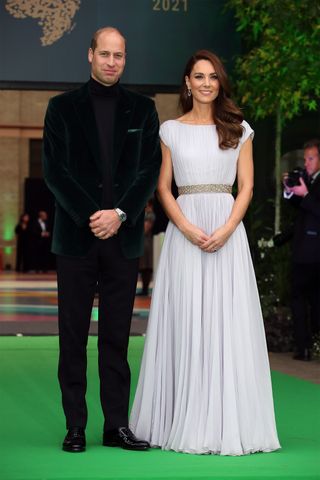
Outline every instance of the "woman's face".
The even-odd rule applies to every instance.
[[[217,75],[213,66],[210,61],[206,60],[198,60],[195,64],[191,72],[189,78],[187,75],[185,78],[186,84],[188,89],[190,89],[193,97],[193,101],[201,103],[210,103],[214,101],[217,97],[219,93],[220,84]]]

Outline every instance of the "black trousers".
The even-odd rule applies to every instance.
[[[320,328],[320,263],[314,263],[306,264],[294,263],[292,271],[292,312],[294,331],[294,337],[296,350],[302,353],[312,345],[312,338],[315,333],[319,332]]]
[[[128,409],[130,389],[130,371],[127,359],[127,353],[132,313],[136,289],[138,266],[138,259],[126,259],[121,252],[118,236],[106,240],[96,240],[88,255],[84,258],[57,256],[59,323],[59,338],[60,352],[58,373],[67,428],[74,426],[86,428],[87,418],[87,407],[85,398],[87,383],[86,373],[87,363],[86,351],[91,314],[95,293],[98,289],[99,297],[98,336],[98,355],[100,386],[100,399],[105,419],[104,430],[107,431],[122,426],[128,426]]]

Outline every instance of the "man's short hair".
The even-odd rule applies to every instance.
[[[318,150],[319,155],[320,153],[320,140],[318,139],[313,139],[306,141],[303,147],[305,149],[303,150],[316,147]]]
[[[125,45],[126,43],[126,39],[122,33],[116,28],[115,27],[107,26],[108,27],[103,27],[99,29],[94,33],[92,38],[91,41],[90,48],[91,48],[93,52],[97,46],[98,37],[103,31],[108,30],[116,32],[123,38]]]

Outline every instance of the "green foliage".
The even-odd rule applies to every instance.
[[[316,334],[313,340],[312,351],[312,357],[315,359],[320,360],[320,334]]]
[[[238,25],[238,30],[246,44],[246,53],[236,60],[236,86],[239,102],[243,106],[250,110],[253,118],[260,119],[270,116],[274,116],[276,121],[275,146],[275,207],[274,232],[279,232],[281,228],[281,175],[280,166],[282,129],[284,122],[299,114],[304,110],[316,111],[320,90],[320,57],[319,53],[320,37],[320,3],[313,0],[228,0],[226,6],[233,9]]]
[[[290,241],[280,246],[275,246],[273,239],[272,216],[270,213],[274,206],[274,199],[269,199],[265,202],[258,203],[255,201],[252,202],[246,216],[246,228],[253,258],[256,276],[259,292],[267,339],[268,347],[270,351],[289,351],[293,349],[292,324],[290,306],[291,248]],[[288,214],[285,228],[290,227],[292,222]]]
[[[262,308],[265,317],[274,312],[272,308],[279,304],[289,306],[290,286],[291,246],[289,241],[280,246],[276,246],[273,240],[272,215],[270,214],[273,208],[273,198],[263,202],[253,201],[248,210],[246,217],[246,228],[250,246],[253,256],[257,280],[261,297]],[[292,226],[293,219],[289,212],[287,212],[287,221],[284,227],[285,231]]]
[[[246,53],[236,60],[236,89],[240,105],[250,110],[253,118],[260,119],[270,116],[275,116],[275,198],[272,205],[275,213],[274,228],[266,224],[265,219],[271,216],[265,214],[265,208],[271,203],[266,201],[263,207],[253,205],[249,214],[249,237],[254,256],[254,260],[269,348],[280,351],[290,350],[292,343],[289,303],[290,273],[290,244],[274,247],[272,240],[272,232],[280,232],[281,206],[281,172],[280,168],[282,128],[284,123],[305,110],[317,110],[320,91],[320,3],[313,0],[227,0],[227,7],[232,8],[243,40]],[[282,223],[286,223],[285,216]]]
[[[289,119],[298,114],[304,109],[311,110],[316,110],[317,102],[320,92],[320,57],[319,53],[320,37],[320,3],[313,0],[228,0],[227,5],[233,9],[238,23],[238,29],[246,43],[247,53],[237,59],[236,66],[237,88],[241,104],[249,107],[253,115],[257,119],[276,114],[280,107],[282,114],[282,121]]]

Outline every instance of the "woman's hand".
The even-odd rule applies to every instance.
[[[209,236],[202,230],[198,227],[192,224],[188,224],[183,230],[182,232],[185,237],[192,243],[197,246],[201,248],[209,239]]]
[[[215,252],[221,248],[222,248],[232,234],[234,230],[229,226],[227,225],[223,225],[214,231],[207,241],[203,243],[200,247],[202,250],[208,253]]]

